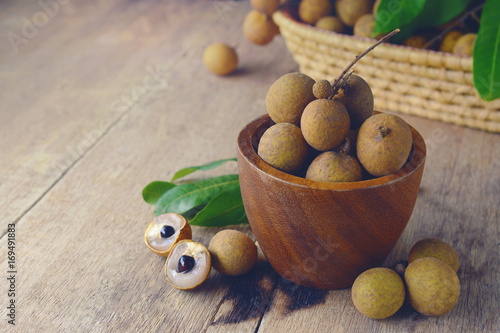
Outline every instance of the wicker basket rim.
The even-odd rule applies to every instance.
[[[472,72],[473,61],[471,56],[458,55],[450,53],[432,50],[422,49],[407,46],[388,43],[383,43],[372,51],[372,55],[379,57],[412,64],[424,65],[437,68],[449,68],[453,70],[462,70],[468,72]],[[375,39],[344,34],[318,28],[295,19],[290,13],[290,7],[284,7],[279,10],[275,11],[273,15],[273,19],[278,26],[282,26],[299,34],[307,38],[329,45],[335,45],[339,43],[344,43],[347,38],[352,45],[348,48],[355,48],[356,44],[359,52],[363,51],[374,43]],[[357,43],[352,43],[354,39]]]

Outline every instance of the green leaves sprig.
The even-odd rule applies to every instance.
[[[192,173],[199,170],[211,170],[227,162],[237,160],[233,158],[214,161],[203,165],[185,168],[176,172],[170,182],[156,181],[150,183],[142,191],[144,201],[155,206],[155,216],[170,212],[180,214],[186,217],[191,225],[210,227],[219,227],[244,223],[248,223],[242,200],[238,174],[233,174],[220,176],[182,184],[174,184],[175,181]]]
[[[373,35],[385,34],[397,28],[402,30],[393,40],[396,44],[411,36],[416,29],[442,25],[466,10],[473,0],[381,0],[376,16],[376,22]],[[474,86],[483,100],[490,101],[500,98],[500,19],[500,0],[485,0],[482,12],[480,25],[473,53],[473,76]]]
[[[500,1],[487,1],[483,9],[481,17],[481,22],[473,52],[473,78],[475,87],[483,100],[490,101],[500,98],[500,6]]]

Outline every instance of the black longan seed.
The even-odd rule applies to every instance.
[[[164,238],[168,238],[170,237],[175,233],[175,229],[171,226],[167,225],[164,225],[160,232],[161,237]]]
[[[195,261],[193,257],[187,255],[183,255],[179,260],[177,269],[179,273],[187,273],[192,270],[195,264]]]

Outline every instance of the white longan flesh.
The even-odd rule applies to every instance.
[[[184,221],[181,217],[175,214],[164,214],[156,217],[153,221],[153,227],[149,230],[147,238],[150,246],[156,250],[163,252],[169,250],[175,242],[179,234],[181,228],[183,227]],[[175,232],[171,237],[167,238],[162,238],[160,233],[162,229],[165,225],[170,226],[174,228]]]
[[[171,282],[177,287],[182,289],[187,288],[191,288],[200,284],[205,280],[211,267],[205,248],[202,246],[192,242],[182,242],[177,245],[174,248],[167,263],[166,273],[169,280]],[[178,262],[183,255],[187,255],[193,257],[195,262],[194,267],[189,271],[185,273],[181,273],[177,270]]]

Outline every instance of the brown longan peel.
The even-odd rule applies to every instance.
[[[211,254],[213,268],[222,274],[232,276],[238,276],[247,273],[255,264],[257,260],[257,248],[254,242],[245,234],[239,231],[230,229],[219,231],[212,239],[208,247]]]
[[[350,121],[348,113],[343,104],[337,101],[328,99],[317,99],[308,104],[302,115],[300,126],[304,137],[308,144],[317,150],[322,151],[332,150],[341,144],[350,129]]]
[[[360,162],[367,172],[376,177],[386,175],[394,172],[400,169],[406,162],[412,148],[412,134],[409,125],[401,118],[393,114],[380,113],[368,118],[360,127],[357,139],[357,155]]]
[[[343,21],[346,26],[353,27],[356,21],[362,16],[371,12],[372,10],[373,0],[337,0],[335,4],[336,12],[339,18]]]
[[[302,113],[308,104],[315,99],[312,88],[316,81],[307,75],[297,72],[293,72],[282,76],[271,85],[266,96],[266,105],[268,113],[272,120],[276,123],[287,122],[292,124],[299,125]]]
[[[246,38],[253,43],[257,45],[265,45],[271,42],[275,35],[279,34],[279,28],[273,21],[271,16],[264,14],[257,10],[253,8],[247,15],[243,23],[243,32]]]
[[[361,77],[355,74],[351,74],[344,83],[341,84],[338,93],[332,98],[342,103],[345,107],[349,115],[351,128],[355,129],[360,127],[364,121],[373,115],[374,105],[374,99],[372,91],[368,83]]]
[[[338,182],[353,182],[362,180],[363,174],[362,167],[356,158],[348,154],[350,144],[348,138],[340,151],[326,151],[317,156],[312,162],[307,169],[306,178],[317,181]]]
[[[317,21],[323,17],[328,16],[332,13],[333,8],[331,4],[330,0],[302,0],[299,5],[298,12],[300,19],[304,22],[314,25]]]
[[[288,123],[278,123],[268,128],[261,137],[258,147],[258,155],[268,164],[282,171],[292,174],[297,174],[302,168],[309,154],[309,147],[306,142],[300,129],[295,125]]]

